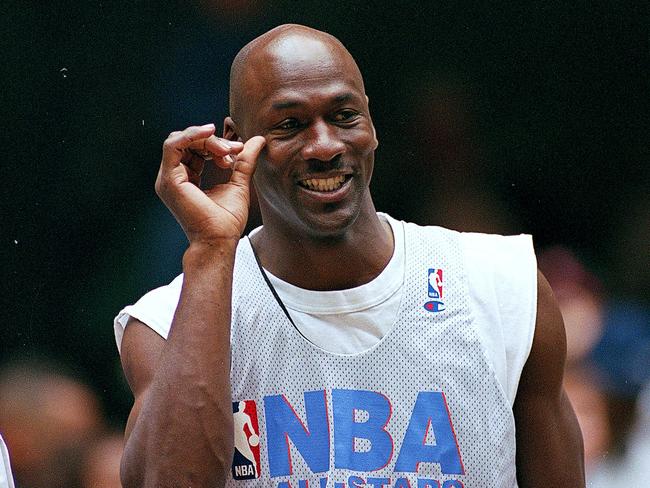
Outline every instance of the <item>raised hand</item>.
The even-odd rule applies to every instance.
[[[257,163],[257,158],[265,143],[265,139],[259,135],[248,140],[245,144],[216,137],[214,123],[202,126],[193,126],[181,131],[171,133],[164,143],[162,160],[156,183],[156,192],[177,219],[191,243],[197,242],[212,243],[227,239],[239,239],[246,225],[250,201],[250,182]],[[223,168],[232,168],[232,174],[228,182],[206,189],[200,189],[199,184],[205,164],[216,164]]]

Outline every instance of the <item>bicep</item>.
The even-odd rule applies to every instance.
[[[142,404],[146,396],[158,366],[161,354],[166,341],[149,327],[136,319],[130,318],[125,329],[121,345],[121,361],[124,374],[134,396],[134,403],[130,413],[125,431],[125,440],[129,437],[141,409]]]
[[[517,433],[517,476],[521,487],[554,485],[567,486],[584,486],[584,474],[582,436],[573,410],[562,385],[566,351],[566,340],[562,318],[548,283],[542,274],[538,272],[538,296],[536,325],[532,348],[521,377],[514,407]]]

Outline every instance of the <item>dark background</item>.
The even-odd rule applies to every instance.
[[[380,142],[373,185],[377,208],[403,219],[464,229],[533,234],[538,249],[557,244],[568,247],[602,279],[608,295],[648,304],[650,217],[648,146],[648,21],[646,2],[519,2],[515,5],[464,6],[456,2],[177,1],[173,2],[7,2],[0,7],[2,52],[2,90],[3,129],[0,262],[2,266],[0,362],[19,356],[49,356],[65,364],[96,389],[116,426],[124,422],[132,398],[122,379],[111,321],[120,308],[179,273],[185,239],[152,191],[163,141],[170,131],[213,121],[220,127],[227,108],[227,81],[230,62],[240,47],[269,28],[284,22],[303,23],[337,35],[354,55],[363,73]]]

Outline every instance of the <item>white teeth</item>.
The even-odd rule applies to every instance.
[[[306,179],[301,182],[304,186],[311,190],[318,191],[333,191],[341,187],[342,183],[346,180],[344,175],[334,177],[319,179]]]

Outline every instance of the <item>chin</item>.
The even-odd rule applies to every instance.
[[[339,240],[344,238],[353,227],[359,217],[359,213],[358,209],[354,210],[348,208],[335,210],[324,214],[304,216],[301,220],[302,228],[300,232],[318,240],[329,239]]]

